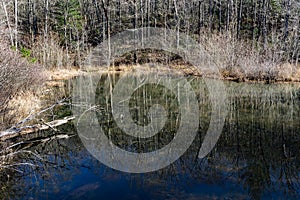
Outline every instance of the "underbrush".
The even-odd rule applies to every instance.
[[[266,45],[263,49],[262,44],[254,43],[250,41],[238,39],[230,33],[216,33],[214,34],[207,32],[201,35],[201,37],[195,36],[199,41],[200,45],[205,49],[206,53],[218,68],[222,79],[245,81],[265,81],[269,82],[276,81],[300,81],[300,66],[297,66],[288,62],[283,58],[279,48],[270,44]],[[177,55],[159,50],[145,49],[147,50],[138,50],[134,52],[127,53],[121,56],[114,61],[117,70],[123,69],[125,65],[130,67],[147,63],[159,64],[163,64],[173,68],[182,70],[186,72],[190,75],[199,75],[197,70],[188,70],[194,68],[189,62]],[[205,72],[200,72],[200,75],[210,76]]]
[[[64,48],[60,46],[58,36],[52,35],[51,35],[46,39],[43,37],[37,37],[31,48],[32,54],[44,67],[48,69],[63,68],[68,68],[74,64],[74,55],[69,53]]]
[[[30,92],[34,93],[35,89],[44,81],[45,77],[43,74],[43,68],[36,64],[31,63],[19,53],[13,50],[5,43],[0,41],[0,129],[6,128],[12,124],[14,120],[15,113],[19,113],[19,109],[24,109],[26,106],[31,107],[28,102],[24,103],[20,103],[25,99],[19,94],[26,94],[26,92]],[[21,98],[17,100],[14,106],[12,106],[13,102],[12,100],[18,96]]]
[[[222,78],[229,79],[237,79],[241,81],[300,81],[300,69],[295,65],[282,60],[278,50],[275,47],[267,46],[263,49],[257,44],[253,44],[251,41],[239,40],[229,34],[214,34],[209,37],[204,37],[200,39],[200,43],[204,46],[206,50],[212,57],[221,72]]]

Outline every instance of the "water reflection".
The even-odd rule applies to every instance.
[[[25,150],[29,150],[36,154],[19,154],[14,161],[30,163],[36,166],[14,166],[15,170],[1,170],[1,198],[6,199],[107,199],[212,199],[245,199],[278,198],[299,199],[300,195],[299,184],[300,160],[298,150],[300,146],[300,137],[298,133],[300,129],[300,90],[298,85],[286,85],[282,84],[274,85],[236,83],[226,82],[228,97],[228,105],[229,111],[221,137],[212,152],[203,159],[198,159],[197,155],[208,127],[211,115],[211,104],[208,96],[208,92],[203,80],[199,79],[190,79],[192,87],[195,89],[199,103],[200,121],[198,135],[189,149],[181,158],[168,167],[155,172],[143,174],[131,174],[119,172],[108,168],[92,157],[84,148],[72,125],[61,126],[60,133],[66,133],[73,136],[68,139],[60,139],[56,138],[43,142],[36,138],[31,140]],[[165,131],[148,140],[139,140],[125,135],[117,129],[111,114],[109,97],[104,82],[109,77],[116,82],[119,75],[107,75],[102,78],[97,91],[97,100],[102,108],[98,113],[99,121],[111,135],[114,143],[125,149],[133,151],[151,151],[167,144],[174,137],[172,133],[178,126],[178,106],[171,93],[163,97],[159,95],[162,88],[153,89],[151,85],[146,86],[137,90],[130,101],[133,106],[131,112],[132,118],[138,123],[148,123],[149,118],[144,117],[148,105],[142,102],[149,102],[149,98],[168,107],[168,122]],[[53,133],[49,132],[40,137],[44,137]],[[147,96],[143,95],[146,90]]]

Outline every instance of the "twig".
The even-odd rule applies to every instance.
[[[35,153],[31,151],[25,150],[22,150],[18,151],[5,155],[0,156],[1,159],[5,159],[5,158],[14,156],[18,154],[26,153],[34,155],[36,157],[41,160],[44,160],[42,157]]]
[[[55,132],[58,132],[58,130],[50,124],[46,122],[42,119],[42,121],[41,119],[42,123],[46,125],[50,128]]]
[[[3,165],[1,166],[0,164],[0,169],[1,167],[4,168],[10,168],[16,166],[27,166],[38,167],[38,165],[35,165],[31,163],[15,163],[17,164]]]

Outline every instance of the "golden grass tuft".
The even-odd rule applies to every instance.
[[[52,81],[67,80],[80,75],[81,74],[85,73],[84,72],[76,68],[71,68],[69,69],[63,69],[47,70],[46,73],[48,76],[48,81]]]
[[[20,121],[29,115],[34,113],[40,110],[41,108],[41,101],[39,96],[40,95],[31,91],[26,91],[28,92],[23,92],[19,94],[11,100],[8,104],[9,111],[8,114],[9,116],[13,116],[13,119],[11,119],[11,123],[15,124],[16,123]]]

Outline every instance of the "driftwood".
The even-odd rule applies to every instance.
[[[68,117],[63,118],[65,119],[56,120],[46,123],[33,125],[31,126],[26,126],[18,128],[14,127],[4,131],[0,132],[0,140],[3,141],[17,137],[22,135],[26,135],[28,134],[46,130],[51,129],[55,130],[55,127],[57,127],[67,123],[72,120],[76,118],[72,116]]]

